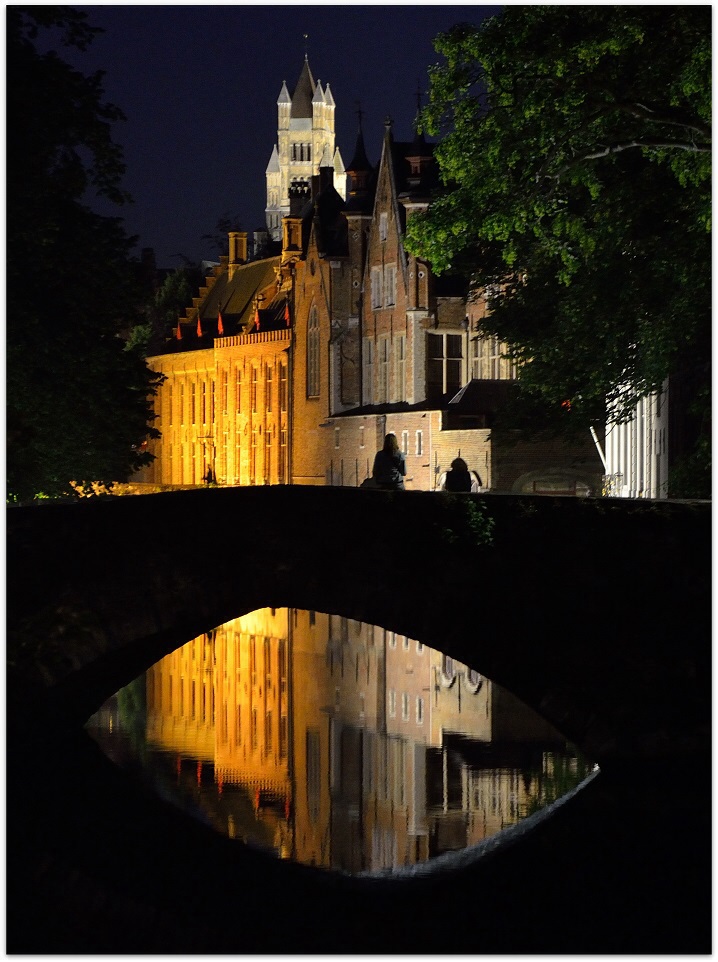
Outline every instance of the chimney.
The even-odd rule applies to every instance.
[[[229,243],[229,279],[232,280],[237,269],[240,265],[247,262],[247,242],[248,236],[246,232],[241,232],[233,231],[228,233]]]

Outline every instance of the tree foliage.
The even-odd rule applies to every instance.
[[[128,343],[137,346],[145,357],[161,353],[165,349],[167,341],[173,337],[178,323],[178,319],[192,302],[204,280],[201,268],[188,262],[186,266],[170,271],[156,290],[146,308],[144,322],[133,328]]]
[[[670,372],[690,368],[707,384],[710,355],[711,71],[711,9],[706,6],[518,6],[477,26],[458,25],[434,41],[445,62],[430,69],[430,101],[420,117],[423,130],[442,138],[436,149],[444,187],[428,211],[409,221],[407,245],[416,254],[427,258],[437,272],[456,271],[471,277],[474,288],[491,293],[491,312],[484,331],[510,343],[512,356],[520,363],[520,400],[530,423],[586,425],[604,417],[625,418],[637,399],[658,388]]]
[[[151,427],[151,395],[155,378],[136,349],[129,347],[121,335],[135,324],[144,296],[131,255],[132,241],[126,236],[119,218],[99,216],[86,203],[87,196],[101,196],[119,204],[129,199],[120,186],[124,170],[121,151],[112,138],[112,125],[123,117],[118,108],[103,101],[102,74],[86,76],[69,66],[54,50],[40,52],[38,39],[50,34],[64,44],[84,50],[97,31],[88,25],[84,13],[68,7],[7,7],[7,492],[10,500],[71,493],[70,482],[121,481],[150,457],[143,452],[143,440],[157,433]]]

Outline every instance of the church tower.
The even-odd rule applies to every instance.
[[[344,200],[346,196],[346,174],[340,152],[335,146],[335,103],[328,83],[323,89],[320,81],[315,84],[306,55],[294,92],[290,95],[285,81],[278,97],[278,125],[277,142],[274,147],[266,171],[267,195],[266,218],[267,229],[274,240],[282,240],[282,218],[290,213],[290,188],[294,185],[310,185],[312,177],[318,175],[320,167],[332,166],[334,173],[334,187]]]

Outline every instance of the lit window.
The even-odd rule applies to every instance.
[[[280,364],[280,411],[283,413],[287,411],[287,364]]]
[[[266,412],[271,413],[272,409],[272,392],[273,370],[271,364],[266,364],[265,385],[265,404]]]
[[[257,404],[258,382],[259,376],[258,369],[255,365],[252,369],[251,394],[250,401],[250,409],[252,413],[257,413]]]

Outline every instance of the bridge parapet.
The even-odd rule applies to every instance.
[[[710,504],[445,494],[288,486],[202,490],[13,509],[7,513],[8,651],[12,672],[46,688],[69,715],[87,717],[109,696],[168,651],[234,617],[263,606],[315,609],[382,626],[420,640],[472,666],[522,699],[603,766],[635,759],[660,759],[708,749],[711,728],[710,673]]]

